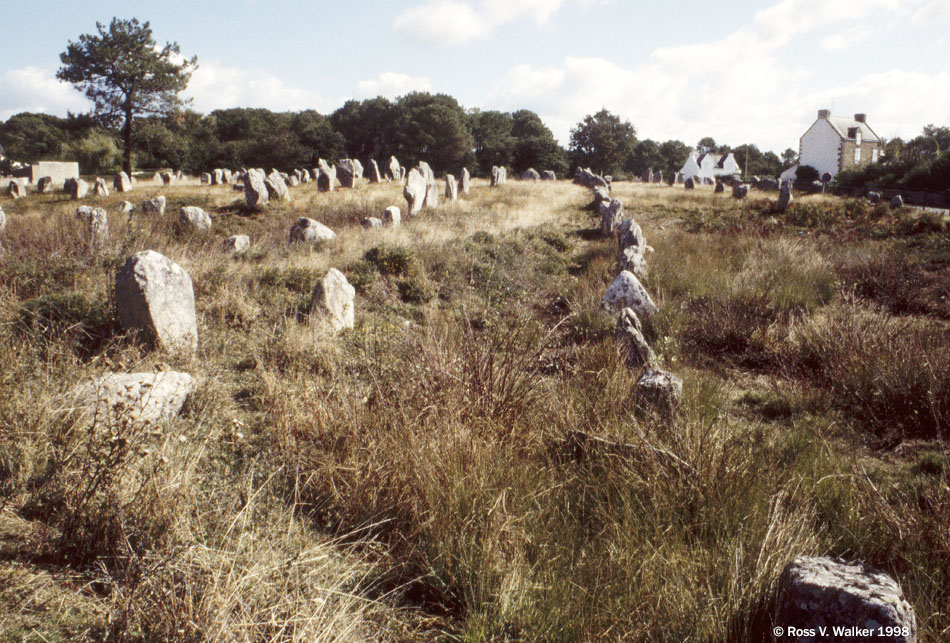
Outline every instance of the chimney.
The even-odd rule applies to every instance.
[[[862,113],[858,113],[854,115],[854,120],[861,123],[866,123],[866,114]]]
[[[827,119],[831,114],[830,110],[826,109],[823,109],[818,111],[818,119]]]

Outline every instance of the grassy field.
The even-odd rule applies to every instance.
[[[111,238],[97,255],[85,248],[73,203],[58,194],[0,201],[10,220],[0,244],[0,641],[531,640],[769,641],[775,582],[783,566],[797,555],[825,554],[865,561],[896,577],[916,611],[923,641],[950,636],[950,368],[950,227],[940,216],[818,196],[799,197],[785,214],[755,190],[744,203],[704,190],[618,183],[613,193],[642,227],[650,245],[648,289],[661,309],[644,330],[664,366],[684,379],[684,406],[672,420],[636,414],[630,393],[636,379],[614,342],[614,321],[596,313],[600,296],[616,274],[616,241],[601,238],[589,191],[566,182],[489,186],[476,179],[471,195],[427,211],[396,229],[363,230],[359,222],[394,204],[405,210],[400,185],[384,184],[320,194],[313,183],[291,189],[292,202],[246,213],[241,192],[199,185],[136,188],[133,203],[161,193],[169,199],[165,217],[120,215],[112,209],[125,195],[100,199],[110,213]],[[150,351],[121,332],[113,313],[113,276],[130,254],[147,248],[161,252],[185,268],[194,280],[199,330],[199,353],[190,359]],[[61,395],[75,384],[103,372],[166,370],[191,372],[200,386],[180,417],[156,430],[129,426],[113,437],[64,413]],[[357,289],[355,329],[322,337],[307,315],[311,290],[330,266],[341,270]],[[319,220],[339,234],[322,248],[287,246],[290,225],[301,215]],[[622,455],[592,450],[579,459],[567,439],[575,431],[636,445]],[[213,216],[212,235],[182,233],[174,224],[183,205],[199,205]],[[252,250],[235,257],[221,251],[223,238],[248,233]]]

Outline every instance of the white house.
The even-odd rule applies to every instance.
[[[707,153],[700,156],[696,150],[690,152],[689,157],[679,172],[684,180],[691,177],[707,178],[711,179],[720,176],[729,176],[741,173],[739,166],[735,160],[732,153],[726,154],[719,154]]]
[[[818,110],[818,118],[800,138],[799,164],[813,167],[817,170],[820,177],[826,174],[833,178],[838,172],[861,167],[878,162],[882,154],[883,146],[881,140],[867,124],[865,114],[855,114],[853,118],[832,116],[829,109]],[[783,172],[782,178],[795,178],[797,165]]]

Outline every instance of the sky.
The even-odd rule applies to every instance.
[[[55,79],[60,55],[71,41],[116,17],[149,21],[158,44],[178,42],[185,57],[197,56],[199,65],[185,93],[199,113],[227,107],[263,107],[278,111],[316,109],[327,115],[350,98],[397,97],[413,90],[449,93],[467,108],[536,111],[566,147],[571,129],[585,116],[605,108],[633,124],[639,138],[680,140],[692,146],[705,135],[732,146],[752,142],[764,150],[798,149],[798,139],[824,107],[839,115],[867,114],[868,125],[884,138],[914,138],[926,124],[950,125],[950,0],[781,0],[665,3],[636,0],[445,0],[340,2],[336,0],[206,0],[202,3],[87,0],[0,0],[0,120],[25,110],[58,115],[89,110],[91,105],[76,89]]]

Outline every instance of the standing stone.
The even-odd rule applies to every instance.
[[[5,230],[7,223],[7,218],[5,213],[0,206],[0,232],[3,232]]]
[[[733,186],[733,197],[737,199],[743,199],[747,197],[749,188],[749,184],[738,184]]]
[[[361,222],[362,227],[367,229],[374,228],[379,228],[383,226],[382,220],[376,217],[364,217]]]
[[[212,176],[209,172],[204,172],[199,175],[199,180],[202,185],[212,185]]]
[[[227,238],[223,243],[225,251],[234,254],[240,253],[246,251],[250,246],[250,240],[248,235],[241,234],[237,235],[233,235]]]
[[[425,201],[427,188],[425,178],[421,172],[416,168],[412,168],[408,173],[404,190],[404,196],[407,201],[407,214],[411,217],[417,215],[421,210]]]
[[[463,167],[461,173],[459,180],[459,186],[458,188],[459,192],[465,195],[468,195],[470,191],[470,174],[467,168]]]
[[[109,230],[107,214],[103,208],[93,208],[90,206],[80,206],[76,211],[76,216],[84,225],[84,236],[87,243],[92,249],[96,249],[109,238]]]
[[[548,181],[556,181],[556,174],[550,170],[546,170],[541,173],[541,180]]]
[[[724,185],[722,181],[717,178],[717,179],[715,184],[714,193],[724,193]]]
[[[642,182],[647,183],[653,183],[653,173],[652,168],[648,168],[648,169],[644,171],[641,177]]]
[[[599,207],[601,203],[605,202],[610,200],[609,192],[607,188],[602,186],[598,186],[593,188],[594,203]]]
[[[694,179],[693,177],[689,177],[683,182],[685,191],[686,190],[692,190],[695,188]]]
[[[134,206],[131,202],[127,201],[123,201],[116,205],[116,209],[118,212],[128,214],[134,211]]]
[[[393,181],[397,181],[402,180],[404,176],[401,171],[400,165],[395,157],[391,156],[389,161],[388,168],[388,178]]]
[[[76,179],[69,183],[68,180],[71,196],[75,200],[85,198],[89,192],[89,185],[84,179]]]
[[[152,179],[153,183],[157,184],[158,185],[162,185],[164,182],[163,177],[161,172],[157,172],[153,175]]]
[[[658,184],[663,182],[663,174],[661,170],[656,170],[658,171],[653,172],[653,178],[652,176],[653,183],[657,183]]]
[[[222,183],[227,184],[232,183],[233,179],[233,175],[230,169],[222,169]]]
[[[434,173],[430,166],[425,161],[420,161],[418,165],[418,170],[426,180],[426,190],[424,200],[424,206],[433,208],[438,206],[438,191]]]
[[[37,183],[37,192],[41,194],[45,194],[51,192],[53,187],[52,180],[51,176],[46,176],[40,178]]]
[[[634,396],[636,407],[642,411],[650,412],[665,416],[672,416],[678,408],[682,398],[683,380],[669,372],[649,367],[640,377],[635,385]]]
[[[775,623],[803,629],[826,629],[828,634],[806,639],[816,641],[879,641],[914,643],[917,639],[917,622],[913,607],[905,600],[900,586],[889,576],[862,563],[848,564],[826,557],[800,557],[788,564],[780,576],[777,592]],[[861,633],[852,631],[833,636],[834,627],[857,628],[871,633]],[[878,628],[899,633],[886,637],[877,637]]]
[[[129,258],[116,276],[115,303],[118,319],[123,328],[139,332],[148,341],[166,350],[193,354],[197,347],[197,329],[193,283],[186,271],[163,255],[150,249],[136,254]]]
[[[179,213],[179,223],[182,228],[190,228],[202,232],[206,232],[210,231],[212,223],[210,216],[202,209],[194,206],[181,207]]]
[[[353,188],[356,186],[357,178],[357,171],[355,162],[351,159],[342,159],[337,167],[337,179],[339,180],[341,187],[348,188]]]
[[[880,203],[881,199],[881,193],[874,191],[870,191],[866,194],[868,201],[872,204],[876,204]]]
[[[268,203],[269,197],[269,191],[263,179],[256,173],[248,172],[244,180],[244,187],[246,206],[252,209]]]
[[[896,208],[900,208],[904,206],[904,201],[902,195],[898,194],[890,199],[890,203],[891,207]]]
[[[357,181],[363,178],[364,169],[361,163],[358,159],[354,159],[353,162],[355,170],[355,177]]]
[[[169,172],[163,172],[161,175],[163,185],[170,185],[174,182],[176,177],[173,173]]]
[[[163,215],[166,205],[166,199],[163,195],[155,198],[144,201],[141,207],[143,214],[156,214],[160,216]]]
[[[495,187],[500,185],[500,169],[498,166],[494,166],[491,168],[490,183],[490,187]]]
[[[648,275],[645,257],[646,243],[639,225],[632,219],[627,219],[620,224],[616,231],[618,242],[618,262],[620,269],[631,272],[639,279],[645,279]]]
[[[778,208],[780,212],[785,212],[793,200],[791,181],[782,180],[781,183],[778,202]]]
[[[628,307],[632,308],[639,318],[646,319],[657,313],[658,309],[654,302],[641,283],[632,272],[624,270],[619,274],[608,288],[603,297],[600,304],[600,309],[614,315],[624,308]]]
[[[382,220],[384,225],[388,226],[397,227],[401,224],[401,214],[400,209],[396,206],[389,206],[384,210]]]
[[[123,171],[121,171],[114,176],[113,183],[113,187],[117,192],[122,193],[129,192],[132,188],[132,184],[129,175]]]
[[[221,185],[223,182],[223,177],[221,169],[217,168],[210,173],[210,184],[214,186],[215,185]]]
[[[7,194],[15,200],[21,198],[25,196],[25,188],[21,185],[19,181],[11,180],[8,185],[7,190]]]
[[[302,169],[300,173],[300,179],[301,183],[309,183],[311,180],[311,173],[306,169]]]
[[[453,174],[446,174],[445,179],[445,198],[450,201],[456,201],[458,198],[458,185]]]
[[[333,191],[335,187],[336,179],[336,173],[335,169],[330,167],[324,159],[318,159],[318,169],[319,169],[317,177],[318,189],[320,192]]]
[[[599,204],[598,208],[602,218],[601,223],[601,230],[602,236],[607,237],[612,236],[622,221],[623,211],[623,207],[622,202],[618,199],[612,199],[608,201],[603,201]]]
[[[404,181],[406,179],[407,173],[407,169],[405,166],[401,166],[403,167],[400,167],[400,181]]]
[[[297,187],[300,183],[299,178],[295,175],[290,175],[285,181],[285,187]]]
[[[378,184],[382,182],[382,178],[380,174],[377,162],[373,159],[370,159],[370,164],[369,179],[370,183],[374,184]]]
[[[643,335],[640,321],[635,312],[630,308],[623,308],[618,317],[615,332],[615,340],[619,344],[626,354],[625,359],[627,366],[634,369],[651,364],[655,361],[655,355]]]
[[[347,328],[353,328],[354,322],[354,307],[355,289],[341,272],[331,267],[327,274],[317,285],[312,294],[310,309],[310,314],[318,318],[328,326],[334,332]]]
[[[538,182],[541,178],[540,174],[533,168],[529,168],[521,175],[521,180]]]
[[[285,179],[279,172],[273,170],[264,181],[264,186],[267,191],[269,199],[271,198],[281,200],[289,200],[289,193]]]
[[[305,217],[300,217],[293,225],[290,230],[289,237],[289,243],[293,244],[295,243],[306,242],[316,244],[329,241],[335,238],[336,234],[329,228],[321,223],[313,219]]]
[[[93,191],[95,196],[100,197],[109,197],[109,190],[106,183],[105,179],[97,178],[95,182]]]
[[[107,373],[87,383],[74,386],[67,395],[73,407],[85,415],[107,425],[115,423],[155,424],[176,417],[196,388],[196,380],[187,373],[171,371],[148,373]]]

